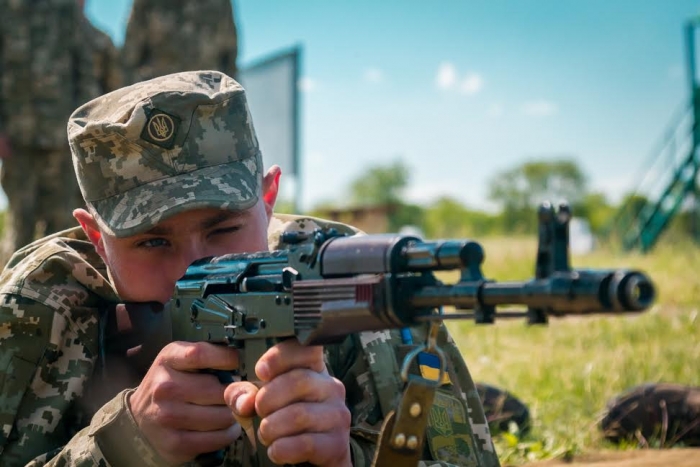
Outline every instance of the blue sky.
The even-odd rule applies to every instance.
[[[591,187],[608,193],[613,200],[629,189],[675,111],[688,97],[682,29],[684,21],[700,12],[700,2],[685,0],[589,0],[581,1],[543,0],[421,0],[235,0],[234,4],[240,39],[240,66],[295,44],[303,44],[302,209],[327,200],[342,201],[346,186],[371,164],[389,163],[401,157],[411,169],[411,182],[406,194],[411,201],[427,202],[441,195],[450,195],[477,209],[487,206],[487,183],[496,173],[531,159],[574,156],[590,178]],[[88,17],[121,44],[131,0],[88,0]]]

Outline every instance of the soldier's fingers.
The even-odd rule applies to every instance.
[[[233,370],[238,369],[239,361],[237,350],[226,346],[202,342],[191,343],[189,342],[173,342],[164,347],[156,359],[179,371],[191,371],[207,369],[224,370]]]
[[[153,402],[176,400],[197,405],[224,405],[226,402],[224,396],[226,386],[220,383],[217,377],[211,374],[179,372],[175,374],[160,375],[153,378],[146,382],[150,387],[151,398]]]
[[[298,402],[321,402],[333,399],[343,401],[345,397],[345,387],[340,381],[327,375],[306,369],[295,369],[279,376],[263,386],[259,391],[255,401],[255,410],[262,418],[288,405]]]
[[[255,403],[256,395],[259,390],[255,384],[245,381],[228,384],[224,391],[224,398],[226,403],[236,416],[246,418],[255,416]]]
[[[256,439],[253,422],[253,418],[255,415],[255,397],[258,391],[258,387],[252,383],[243,381],[230,384],[225,391],[225,399],[228,406],[238,422],[245,431],[248,438],[254,447],[256,446]]]
[[[226,405],[208,406],[203,406],[192,404],[183,404],[168,403],[164,404],[159,404],[156,409],[152,410],[148,417],[144,418],[143,422],[152,426],[160,426],[175,430],[196,431],[214,431],[227,429],[232,425],[236,423],[236,419],[230,409]]]
[[[272,443],[268,449],[268,455],[275,464],[296,464],[307,462],[320,467],[331,466],[336,467],[350,465],[350,451],[347,433],[338,431],[327,433],[310,433],[289,437],[282,438]]]
[[[321,373],[327,373],[322,346],[303,346],[295,339],[288,339],[270,348],[258,361],[255,368],[257,376],[263,381],[269,381],[276,377],[293,369],[298,368],[304,368]]]
[[[321,433],[339,430],[349,432],[351,420],[351,414],[342,400],[335,403],[327,403],[323,404],[311,403],[298,403],[287,406],[262,419],[259,429],[260,441],[267,446],[282,438],[294,436],[304,433]]]

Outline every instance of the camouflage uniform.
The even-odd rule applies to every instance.
[[[126,404],[128,395],[139,382],[138,375],[126,372],[123,381],[108,377],[114,370],[106,356],[104,306],[120,300],[113,288],[107,267],[81,229],[76,228],[37,241],[16,253],[0,277],[0,464],[5,465],[153,466],[165,464],[139,430]],[[236,209],[256,202],[261,182],[262,162],[241,87],[231,79],[214,72],[181,73],[115,91],[76,110],[68,126],[81,193],[103,229],[123,238],[182,210],[205,206]],[[349,336],[341,345],[326,347],[326,358],[330,372],[344,383],[352,416],[351,447],[354,465],[370,465],[383,416],[396,402],[400,388],[397,370],[407,347],[398,332],[384,331]],[[476,388],[454,343],[443,326],[438,341],[451,360],[449,376],[438,391],[432,411],[423,465],[496,467],[498,463]],[[358,233],[350,227],[305,217],[276,215],[269,222],[268,240],[271,250],[288,247],[280,241],[281,233],[332,226],[349,235]],[[249,443],[242,436],[228,450],[225,466],[255,466],[248,450]],[[412,338],[419,343],[425,338],[423,329],[414,329]]]
[[[0,122],[0,132],[9,138],[13,154],[2,163],[2,186],[8,198],[9,206],[3,250],[5,260],[18,248],[32,241],[35,235],[36,221],[43,221],[47,234],[73,226],[72,210],[75,206],[74,191],[75,182],[64,125],[73,109],[95,96],[95,87],[89,82],[92,66],[91,57],[85,50],[85,43],[81,28],[82,14],[75,0],[0,0]]]
[[[176,72],[195,70],[217,70],[235,78],[237,73],[236,62],[238,49],[236,28],[231,0],[134,0],[127,27],[123,49],[123,60],[128,84]]]

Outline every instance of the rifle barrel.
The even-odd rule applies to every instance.
[[[655,292],[651,281],[645,274],[635,271],[605,271],[584,270],[558,274],[545,279],[536,279],[525,282],[502,282],[472,281],[460,282],[450,285],[437,285],[425,287],[415,292],[408,301],[413,307],[429,307],[452,306],[462,309],[472,309],[482,306],[519,305],[550,310],[554,314],[579,314],[601,312],[633,312],[640,311],[650,306],[654,299]]]

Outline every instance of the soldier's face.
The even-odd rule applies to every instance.
[[[254,252],[267,250],[267,232],[268,218],[263,202],[259,203],[249,210],[236,212],[214,209],[197,209],[176,215],[160,223],[145,233],[125,238],[117,238],[103,233],[101,243],[97,249],[109,268],[114,286],[122,299],[126,301],[157,301],[163,303],[170,299],[176,283],[191,263],[198,259],[231,253]]]
[[[165,303],[171,298],[177,280],[183,276],[188,266],[197,259],[234,253],[267,251],[267,228],[277,196],[281,171],[276,165],[269,169],[263,180],[262,197],[252,208],[238,212],[208,208],[190,210],[164,220],[151,229],[141,234],[123,238],[114,237],[101,230],[92,215],[84,209],[75,209],[74,215],[98,253],[108,266],[113,284],[122,300],[126,301],[147,302],[154,301]]]

